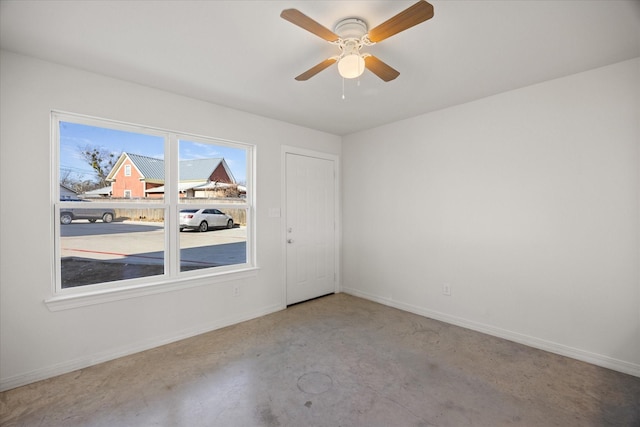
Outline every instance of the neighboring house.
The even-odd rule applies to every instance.
[[[102,198],[108,198],[112,195],[112,190],[111,186],[106,186],[108,187],[104,187],[88,191],[87,191],[82,194],[83,198],[91,199]]]
[[[77,193],[75,191],[68,187],[62,184],[60,184],[60,200],[64,200],[77,199],[78,197]]]
[[[119,158],[106,179],[111,183],[111,196],[115,198],[159,198],[164,196],[164,160],[125,152]],[[224,185],[236,185],[235,180],[224,158],[210,158],[204,159],[183,160],[179,162],[179,189],[180,197],[191,197],[198,196],[200,192]]]

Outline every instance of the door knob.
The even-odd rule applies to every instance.
[[[288,243],[290,244],[294,242],[294,240],[292,239],[288,239],[287,242]]]

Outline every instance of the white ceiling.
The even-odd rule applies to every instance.
[[[346,99],[342,101],[342,82],[335,65],[305,82],[294,81],[295,76],[337,52],[335,47],[279,17],[281,10],[294,7],[330,29],[344,17],[360,17],[373,27],[412,5],[413,1],[55,1],[0,0],[0,47],[7,49],[272,118],[339,135],[346,134],[532,84],[640,56],[640,0],[631,1],[539,1],[432,1],[436,15],[430,20],[366,49],[402,73],[396,80],[386,83],[366,71],[358,85],[352,79],[345,82]]]

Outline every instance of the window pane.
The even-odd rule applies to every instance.
[[[244,203],[246,199],[247,155],[246,149],[233,147],[220,144],[179,140],[179,191],[181,203],[197,202],[228,203]]]
[[[185,271],[238,264],[243,264],[247,262],[247,246],[246,209],[214,209],[194,207],[182,209],[179,214],[180,218],[180,271]]]
[[[60,218],[59,235],[59,265],[61,288],[65,288],[151,276],[163,275],[165,266],[164,209],[156,205],[163,200],[163,193],[150,195],[152,191],[164,183],[164,137],[91,125],[59,121],[59,155],[60,201],[65,202],[58,206]],[[101,203],[99,209],[93,202]],[[149,204],[148,208],[140,203]]]
[[[107,214],[113,214],[113,218],[105,217],[105,209],[83,208],[70,208],[67,203],[59,207],[61,220],[60,233],[60,267],[62,288],[64,288],[158,275],[164,274],[164,222],[160,221],[124,221],[119,210],[107,210]],[[156,218],[163,218],[165,209],[144,209],[147,214]]]
[[[165,192],[157,190],[164,185],[164,137],[61,121],[60,126],[60,167],[59,172],[62,196],[62,187],[80,198],[142,199],[147,198],[162,198]]]

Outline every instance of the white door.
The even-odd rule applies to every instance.
[[[287,305],[335,292],[336,281],[335,274],[335,162],[331,160],[295,154],[287,153],[286,158],[286,273]]]

